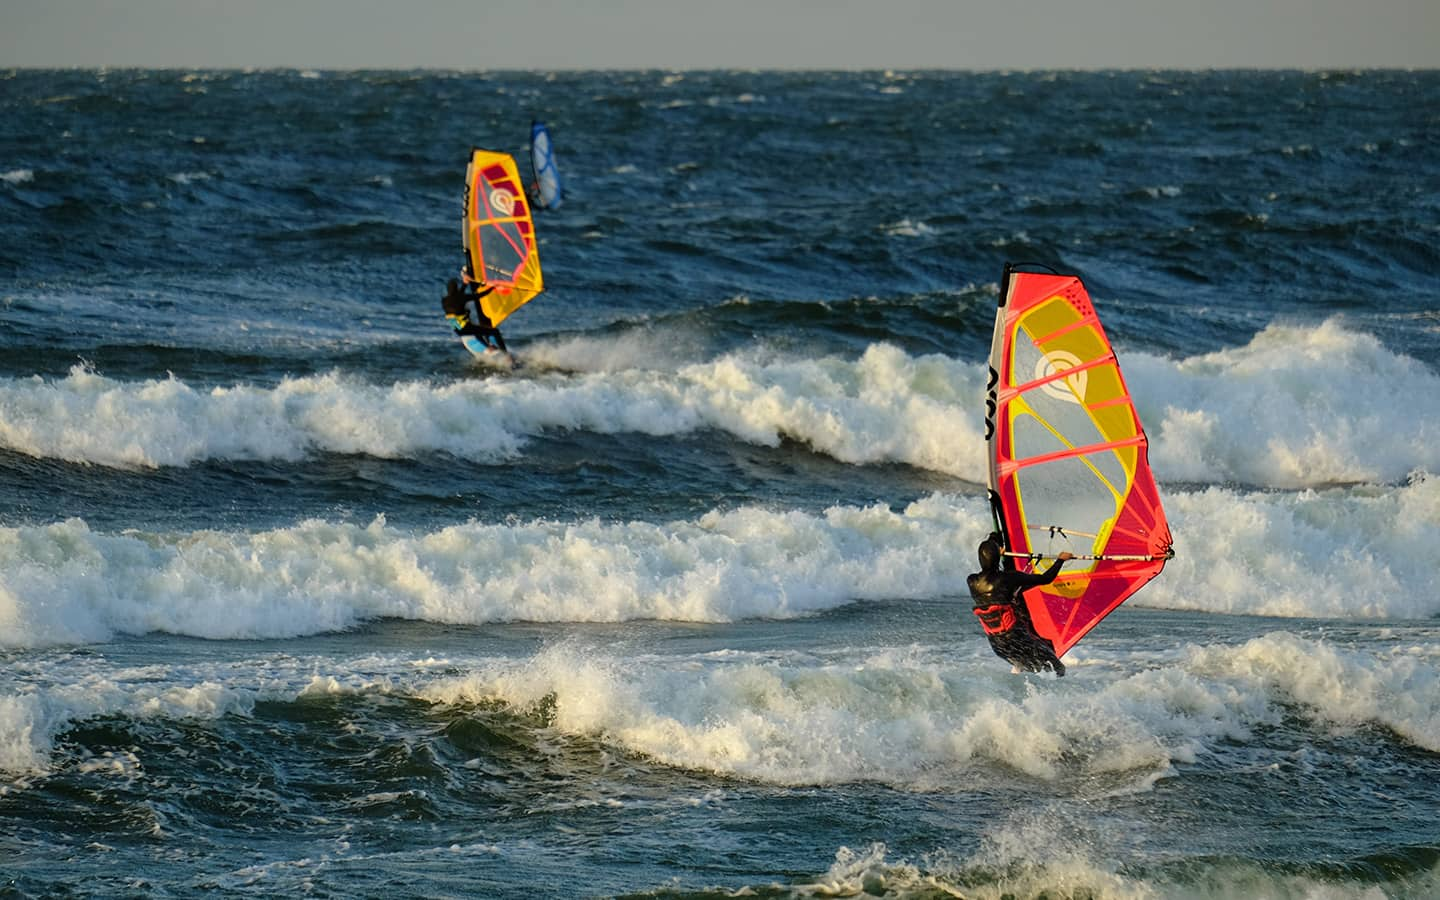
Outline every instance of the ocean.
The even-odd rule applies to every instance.
[[[1425,898],[1440,889],[1440,72],[588,72],[0,70],[0,897],[364,897]],[[1038,263],[1085,279],[1147,428],[1177,558],[1067,655],[1068,676],[1017,675],[986,646],[964,586],[986,532],[983,390],[999,280],[1005,262]],[[523,369],[503,374],[476,364],[447,329],[438,298],[460,267],[463,171],[472,145],[525,155],[532,118],[549,123],[567,199],[535,219],[548,290],[503,324]]]

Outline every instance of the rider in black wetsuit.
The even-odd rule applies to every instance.
[[[474,335],[489,347],[508,352],[499,330],[491,325],[490,321],[480,308],[478,300],[490,292],[491,288],[480,289],[476,285],[476,293],[467,293],[455,278],[447,282],[447,292],[442,298],[442,307],[457,335]]]
[[[1050,667],[1058,677],[1065,675],[1065,667],[1055,653],[1051,642],[1036,633],[1021,593],[1024,589],[1053,582],[1064,562],[1074,556],[1068,552],[1061,553],[1049,569],[1040,574],[1024,573],[1002,564],[1003,551],[999,532],[992,534],[978,546],[978,554],[981,571],[970,575],[967,580],[974,604],[974,610],[995,653],[1010,662],[1019,670],[1037,672]]]

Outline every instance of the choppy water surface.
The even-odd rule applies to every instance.
[[[3,895],[519,896],[1428,897],[1440,892],[1440,288],[1440,73],[575,73],[20,71],[0,74],[0,886]],[[1070,677],[1013,676],[985,645],[963,595],[975,545],[985,531],[982,386],[998,278],[1005,261],[1033,261],[1084,277],[1119,351],[1150,439],[1179,554],[1162,575],[1070,653]],[[549,290],[504,327],[528,368],[511,376],[478,369],[448,333],[437,299],[459,264],[460,181],[471,144],[523,154],[532,116],[551,124],[568,202],[536,220]]]

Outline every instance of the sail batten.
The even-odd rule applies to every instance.
[[[1013,393],[1018,393],[1075,377],[1079,373],[1103,365],[1114,362],[1113,353],[1075,364],[1064,368],[1057,368],[1044,376],[1018,385],[1013,389]]]
[[[1002,464],[1002,471],[1011,471],[1027,466],[1052,462],[1062,459],[1083,457],[1090,454],[1100,453],[1124,447],[1144,445],[1145,439],[1141,436],[1122,440],[1069,448],[1038,456],[1009,460]]]
[[[1069,551],[1076,558],[1052,584],[1027,590],[1023,596],[1037,632],[1052,642],[1057,654],[1064,654],[1110,612],[1159,573],[1172,554],[1170,532],[1148,462],[1148,442],[1113,350],[1086,290],[1075,276],[1007,270],[992,338],[987,419],[990,500],[1010,558],[1033,562]]]

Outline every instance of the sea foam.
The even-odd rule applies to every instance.
[[[1336,318],[1317,326],[1269,325],[1246,345],[1177,361],[1126,353],[1121,362],[1151,438],[1151,463],[1162,479],[1215,483],[1232,482],[1286,488],[1353,482],[1395,482],[1416,468],[1440,473],[1440,374],[1411,358],[1390,351],[1371,335],[1348,329]]]
[[[895,511],[884,505],[833,507],[819,514],[743,507],[670,522],[545,521],[459,524],[426,533],[394,528],[379,517],[367,525],[315,520],[259,532],[99,533],[77,518],[48,525],[0,528],[0,649],[84,643],[155,631],[217,639],[281,638],[341,630],[382,617],[466,624],[507,621],[616,622],[643,619],[712,622],[803,616],[859,601],[965,597],[976,544],[990,528],[990,515],[980,497],[933,494]],[[1434,567],[1434,547],[1440,544],[1440,479],[1419,476],[1401,487],[1297,493],[1245,493],[1216,488],[1166,496],[1178,552],[1164,573],[1128,602],[1133,605],[1226,614],[1379,620],[1422,618],[1440,614],[1440,576]]]
[[[438,678],[420,691],[425,699],[443,703],[503,702],[521,712],[545,707],[548,722],[563,733],[596,737],[670,765],[784,784],[828,784],[872,780],[921,791],[965,780],[965,771],[998,763],[1035,779],[1092,779],[1097,791],[1149,791],[1157,778],[1285,721],[1299,710],[1318,731],[1381,724],[1421,750],[1440,749],[1440,704],[1435,699],[1440,660],[1396,652],[1343,650],[1332,643],[1274,632],[1239,646],[1185,646],[1164,665],[1114,659],[1119,672],[1054,683],[1054,689],[1036,690],[996,669],[985,655],[906,648],[875,650],[834,662],[776,653],[734,654],[702,661],[612,653],[566,641],[526,659],[486,661],[468,675]]]
[[[1376,724],[1421,750],[1440,753],[1440,655],[1397,643],[1359,648],[1275,630],[1237,645],[1179,644],[1160,658],[1145,650],[1111,650],[1102,665],[1080,665],[1071,679],[1038,682],[1009,675],[977,640],[958,647],[944,637],[929,645],[855,647],[818,655],[806,650],[720,651],[675,654],[576,637],[557,640],[523,657],[451,657],[439,666],[426,659],[269,656],[117,668],[100,654],[35,656],[0,680],[0,769],[17,777],[49,770],[57,737],[78,721],[101,716],[202,720],[251,715],[257,702],[290,702],[323,694],[378,693],[456,706],[501,704],[524,716],[539,713],[557,734],[597,740],[666,765],[786,785],[819,785],[871,781],[907,790],[934,790],[964,782],[997,765],[1036,781],[1059,781],[1096,795],[1149,791],[1157,780],[1279,727],[1302,727],[1330,734]]]
[[[1240,491],[1213,487],[1197,492],[1168,492],[1163,496],[1178,552],[1163,574],[1128,602],[1138,605],[1219,613],[1299,617],[1422,619],[1440,614],[1440,574],[1435,565],[1435,548],[1440,546],[1440,478],[1417,472],[1399,488],[1337,488],[1289,493]]]
[[[963,581],[965,563],[950,550],[957,532],[978,537],[982,524],[977,514],[939,499],[917,502],[898,514],[885,507],[836,507],[820,515],[746,508],[669,523],[535,522],[520,524],[467,523],[420,535],[389,527],[381,517],[365,527],[313,520],[288,528],[255,533],[205,531],[176,535],[94,532],[81,520],[0,530],[0,619],[14,625],[0,635],[0,648],[106,641],[114,635],[157,631],[217,639],[278,638],[341,630],[381,616],[467,624],[501,621],[610,622],[644,619],[720,622],[755,617],[794,617],[864,599],[944,594]]]
[[[743,441],[772,447],[787,438],[849,464],[902,463],[984,482],[983,364],[937,355],[910,356],[891,344],[874,344],[858,357],[787,358],[757,350],[663,368],[620,368],[621,363],[642,357],[633,338],[608,352],[581,340],[539,345],[534,352],[549,365],[583,370],[578,376],[373,384],[340,373],[287,379],[272,387],[238,385],[200,390],[178,379],[119,381],[79,366],[62,379],[0,379],[0,446],[38,457],[130,467],[183,466],[209,459],[296,460],[318,453],[366,454],[389,459],[440,451],[487,463],[516,457],[534,436],[569,430],[675,437],[715,429]],[[1374,338],[1331,321],[1314,327],[1270,326],[1244,347],[1178,360],[1122,352],[1128,382],[1151,439],[1151,462],[1160,481],[1241,484],[1289,489],[1352,482],[1395,483],[1415,470],[1440,471],[1440,374],[1384,347]],[[657,359],[670,354],[662,338],[653,337]]]

